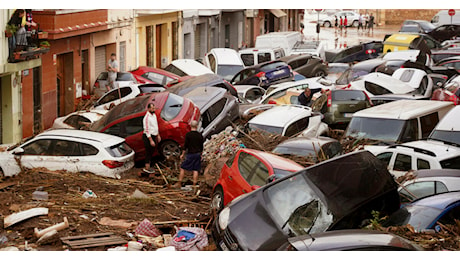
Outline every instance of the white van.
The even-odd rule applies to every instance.
[[[283,48],[246,48],[248,49],[243,49],[238,51],[238,53],[242,61],[245,66],[251,66],[259,64],[265,62],[269,61],[276,60],[285,56],[286,56]]]
[[[436,26],[438,26],[446,24],[460,24],[460,10],[455,10],[455,14],[454,16],[450,16],[448,13],[448,10],[441,10],[435,15],[433,17],[430,22]]]
[[[353,114],[344,136],[347,136],[360,139],[369,139],[388,144],[401,143],[423,139],[427,138],[438,123],[455,105],[451,102],[427,100],[399,100],[388,103],[361,110]],[[369,150],[375,154],[370,148]]]
[[[212,48],[209,52],[205,54],[204,65],[210,69],[216,74],[223,77],[225,80],[230,81],[234,76],[237,73],[244,69],[244,65],[237,51],[233,49],[227,48]]]
[[[460,117],[460,106],[456,106],[448,112],[436,126],[433,130],[428,139],[431,139],[444,142],[450,144],[460,146],[460,120],[458,120]]]
[[[284,49],[286,56],[289,56],[293,47],[294,47],[295,43],[302,40],[302,36],[300,32],[290,31],[285,32],[273,32],[257,36],[255,44],[255,48],[273,48],[280,47]]]

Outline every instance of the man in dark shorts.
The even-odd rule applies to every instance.
[[[178,181],[175,185],[176,188],[180,188],[186,171],[193,172],[193,185],[195,188],[198,178],[198,174],[201,169],[201,156],[203,149],[204,138],[201,133],[197,131],[198,122],[194,120],[191,123],[191,131],[186,134],[185,138],[185,142],[181,156],[181,160],[185,158],[181,165],[179,177]]]

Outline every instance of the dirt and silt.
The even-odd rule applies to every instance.
[[[41,168],[22,171],[19,175],[0,180],[0,249],[13,246],[21,250],[58,251],[67,250],[79,250],[100,251],[122,245],[110,245],[90,247],[82,249],[73,249],[59,238],[106,233],[110,233],[127,241],[136,240],[135,230],[141,221],[148,219],[161,233],[175,235],[178,227],[185,226],[203,228],[209,235],[214,213],[210,206],[212,188],[218,177],[222,166],[226,159],[244,143],[245,147],[268,150],[285,138],[275,136],[263,137],[258,135],[246,136],[238,140],[228,134],[219,140],[215,140],[210,151],[204,155],[204,160],[212,163],[204,163],[204,173],[199,178],[199,186],[195,191],[187,185],[191,184],[191,175],[187,175],[182,189],[173,188],[172,184],[176,182],[179,172],[177,160],[159,161],[156,173],[149,176],[140,176],[141,168],[134,168],[124,175],[122,179],[110,179],[87,173],[74,174],[63,171],[51,171]],[[458,250],[460,246],[460,221],[455,225],[442,226],[440,233],[415,233],[411,227],[392,227],[386,230],[399,235],[417,243],[427,250]],[[48,208],[48,214],[32,217],[5,228],[3,224],[5,218],[11,214],[39,207]],[[56,235],[43,242],[37,243],[38,239],[34,233],[34,229],[42,230],[64,221],[64,217],[68,219],[69,227],[59,231]],[[37,200],[32,197],[36,190],[48,193],[48,200]],[[306,159],[292,158],[306,166],[313,164]],[[148,244],[143,250],[155,250],[159,244]],[[209,245],[201,250],[212,250],[216,248],[211,238]],[[92,191],[96,197],[85,198],[83,194],[87,191]],[[351,143],[344,144],[344,148],[350,149]],[[374,229],[384,229],[378,225],[374,225]],[[352,146],[361,145],[355,142]]]

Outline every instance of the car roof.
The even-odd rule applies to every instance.
[[[460,201],[460,191],[452,191],[454,192],[450,192],[438,194],[422,198],[411,203],[409,206],[415,205],[435,208],[443,210],[444,209],[453,203]]]
[[[227,91],[224,89],[219,87],[207,86],[202,86],[196,88],[189,92],[183,95],[183,97],[190,99],[200,110],[203,110],[207,105],[211,105],[213,103],[212,100],[216,100],[222,98],[220,97],[224,96]]]
[[[243,63],[237,51],[233,49],[229,48],[213,48],[206,55],[208,55],[212,53],[215,57],[217,61],[217,64],[236,65],[243,65]]]
[[[438,160],[442,160],[448,158],[454,157],[460,155],[460,148],[451,145],[445,144],[442,142],[430,140],[420,140],[416,141],[413,141],[402,144],[392,145],[384,150],[391,149],[415,149],[415,152],[417,152],[435,157]]]
[[[270,164],[273,168],[293,171],[291,170],[298,171],[305,168],[304,167],[297,163],[289,159],[273,154],[273,153],[261,151],[253,149],[246,148],[242,148],[241,151],[244,151],[251,154],[254,154],[261,157]]]
[[[458,120],[460,116],[460,106],[455,106],[441,119],[435,127],[434,129],[436,130],[447,131],[460,131],[460,120]]]
[[[192,59],[178,59],[172,61],[171,64],[178,68],[188,75],[195,76],[197,76],[209,73],[213,73],[214,72],[199,62]]]
[[[444,108],[453,107],[453,103],[449,102],[429,100],[398,100],[395,101],[372,107],[361,110],[354,113],[353,117],[365,117],[382,118],[395,119],[406,120],[422,115],[432,112],[438,111]]]
[[[96,143],[102,143],[108,146],[114,145],[124,141],[124,138],[116,136],[103,133],[96,132],[83,130],[69,129],[51,129],[53,130],[48,130],[36,136],[42,138],[50,137],[53,138],[61,137],[78,139]]]
[[[282,147],[286,146],[298,148],[302,148],[310,150],[313,150],[313,148],[317,149],[319,153],[319,148],[325,144],[330,143],[336,142],[338,143],[339,141],[335,139],[327,137],[319,136],[321,137],[303,137],[301,136],[299,137],[290,138],[282,142],[278,145],[278,147]],[[320,147],[317,146],[319,145]]]
[[[301,118],[307,117],[311,116],[311,108],[307,107],[304,107],[296,105],[279,105],[281,106],[276,106],[265,111],[257,115],[251,119],[248,123],[263,125],[270,125],[278,127],[284,127],[288,125],[288,124]]]
[[[423,170],[418,170],[414,172],[414,176],[415,175],[417,179],[423,178],[436,177],[460,177],[460,170],[456,169],[425,169]]]

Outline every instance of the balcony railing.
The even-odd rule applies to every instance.
[[[30,32],[25,31],[21,34],[15,33],[14,35],[5,31],[5,35],[8,39],[9,54],[8,61],[9,63],[13,63],[35,59],[39,58],[41,54],[49,52],[50,48],[48,41],[46,41],[48,35],[46,32],[42,32],[38,30],[28,31]],[[24,36],[27,43],[24,46],[24,42],[19,46],[18,40],[20,37],[24,41]]]

